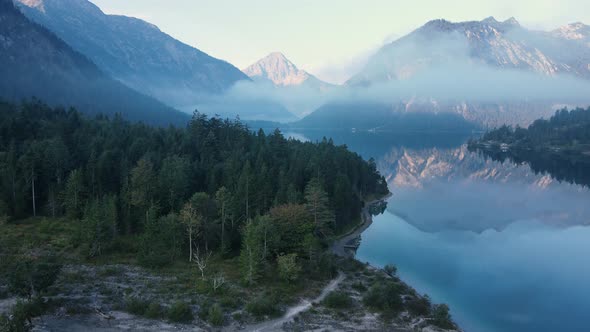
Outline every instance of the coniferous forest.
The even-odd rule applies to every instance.
[[[138,123],[129,123],[118,116],[86,118],[74,109],[50,108],[37,100],[17,105],[3,103],[0,107],[0,168],[1,172],[0,215],[9,222],[35,216],[58,217],[80,220],[80,230],[75,244],[89,259],[113,251],[117,237],[133,237],[137,243],[139,261],[146,266],[161,266],[182,258],[192,260],[198,253],[217,251],[229,256],[243,254],[248,246],[261,250],[264,257],[276,257],[283,254],[306,254],[304,248],[349,228],[353,222],[358,222],[363,201],[369,198],[384,195],[388,190],[373,161],[366,162],[358,155],[325,139],[317,144],[286,139],[277,129],[268,135],[262,131],[252,132],[239,121],[206,116],[196,112],[185,128],[157,128]],[[256,236],[264,236],[260,249]]]

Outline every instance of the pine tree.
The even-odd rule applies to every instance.
[[[305,206],[309,213],[313,216],[314,226],[314,231],[317,236],[325,237],[331,234],[335,219],[333,211],[329,207],[329,202],[327,193],[323,189],[321,184],[318,178],[314,178],[310,180],[305,189]]]

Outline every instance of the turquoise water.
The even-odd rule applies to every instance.
[[[470,231],[444,231],[433,233],[421,231],[401,218],[388,212],[374,218],[374,223],[362,236],[362,243],[357,254],[359,260],[382,266],[393,262],[398,268],[400,277],[421,292],[429,294],[435,302],[445,302],[450,305],[453,316],[466,331],[588,331],[588,314],[590,310],[590,266],[587,255],[590,251],[590,228],[582,226],[558,228],[541,224],[535,221],[522,221],[513,223],[501,231],[488,230],[478,234]]]
[[[320,140],[322,136],[333,137],[336,144],[344,144],[367,159],[374,158],[380,171],[386,178],[393,195],[389,200],[387,212],[374,218],[374,223],[363,233],[357,259],[376,265],[395,264],[402,279],[422,293],[426,293],[436,302],[449,304],[454,318],[466,332],[504,331],[509,332],[584,332],[590,329],[590,190],[581,186],[557,181],[549,174],[535,174],[528,165],[494,161],[468,151],[464,144],[467,137],[450,135],[393,135],[389,134],[304,132],[290,135],[303,140]]]

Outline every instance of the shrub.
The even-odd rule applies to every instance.
[[[14,293],[21,296],[29,298],[34,295],[39,295],[46,291],[56,280],[61,270],[61,265],[55,262],[55,259],[51,257],[46,257],[35,260],[31,259],[23,259],[15,261],[13,266],[12,266],[8,284],[10,290]]]
[[[383,269],[386,274],[393,278],[394,277],[396,276],[397,272],[397,267],[391,264],[386,264]]]
[[[371,287],[365,295],[363,299],[364,304],[371,309],[379,311],[386,315],[389,315],[397,313],[403,309],[403,302],[401,298],[401,293],[399,288],[394,282],[388,282],[384,284],[377,284]]]
[[[352,306],[352,300],[349,295],[343,292],[333,292],[329,294],[328,294],[324,300],[323,299],[323,304],[327,307],[335,309],[341,309],[348,308]]]
[[[252,300],[246,304],[246,309],[249,313],[258,318],[266,316],[280,316],[281,312],[276,301],[272,300],[271,297],[265,296],[261,296]]]
[[[141,299],[133,297],[131,297],[126,300],[125,305],[125,310],[130,313],[139,316],[143,316],[146,312],[148,306],[147,302]]]
[[[449,307],[445,304],[441,304],[433,306],[433,324],[443,329],[455,329],[456,327],[452,320],[451,316],[449,312]]]
[[[192,311],[190,307],[186,302],[178,301],[171,306],[168,312],[168,319],[173,322],[186,323],[191,322],[194,318]]]
[[[152,319],[158,319],[158,318],[162,317],[162,307],[159,303],[154,301],[150,303],[145,312],[145,316]]]
[[[429,297],[425,295],[424,297],[413,297],[408,300],[407,299],[406,305],[407,307],[410,312],[416,315],[420,315],[425,316],[430,314],[431,308],[431,303]]]
[[[289,254],[285,255],[281,255],[277,258],[278,270],[280,277],[288,282],[292,282],[297,280],[301,271],[301,266],[297,262],[297,254]]]
[[[224,317],[223,312],[221,308],[217,303],[209,308],[207,320],[210,323],[214,326],[219,326],[223,325],[224,319]]]

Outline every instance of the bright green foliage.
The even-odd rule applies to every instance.
[[[297,261],[297,254],[293,253],[289,254],[283,255],[278,256],[277,261],[279,276],[283,279],[288,282],[292,282],[296,281],[299,277],[301,272],[301,267]]]
[[[259,277],[261,273],[262,253],[262,240],[259,227],[254,222],[250,222],[245,225],[243,237],[242,246],[239,259],[242,277],[245,283],[250,284],[254,283]]]

